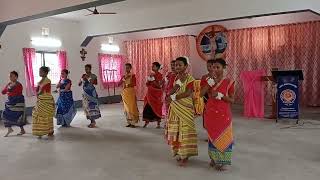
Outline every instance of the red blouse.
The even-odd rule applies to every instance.
[[[171,89],[173,89],[175,80],[176,78],[176,74],[172,72],[169,72],[166,77],[168,82],[167,81],[166,88],[166,94],[170,93]]]
[[[136,78],[135,74],[133,74],[129,75],[127,75],[127,79],[128,77],[129,79],[131,75],[131,80],[129,85],[128,83],[129,88],[130,87],[135,87],[136,85]],[[126,80],[126,75],[124,75],[121,80],[122,82],[123,79]]]
[[[145,84],[148,86],[151,86],[155,88],[161,89],[163,78],[162,74],[158,72],[152,75],[155,79],[154,81],[149,81]]]
[[[12,83],[8,83],[2,91],[2,94],[6,94],[11,97],[16,96],[20,96],[22,95],[23,87],[21,83],[17,82],[13,87],[10,87],[10,84]]]
[[[207,75],[203,75],[201,79],[200,85],[201,87],[202,88],[208,85],[208,84],[207,80],[209,76],[208,77],[208,73]]]

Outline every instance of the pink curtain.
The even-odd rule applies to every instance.
[[[33,96],[36,94],[36,90],[34,82],[34,77],[32,65],[35,61],[35,49],[31,48],[23,48],[23,55],[25,67],[25,71],[26,87],[26,95],[29,97]]]
[[[231,78],[236,80],[236,85],[237,89],[236,94],[236,102],[240,103],[243,102],[244,93],[241,86],[239,76],[242,71],[261,69],[267,70],[269,76],[271,68],[276,67],[280,69],[302,69],[304,74],[304,80],[301,85],[300,91],[300,101],[302,105],[316,106],[320,105],[320,50],[320,21],[314,21],[316,22],[311,22],[273,26],[232,30],[227,32],[227,36],[229,44],[226,52],[228,67],[227,75]],[[265,83],[267,89],[265,97],[268,104],[271,104],[271,83]]]
[[[68,65],[67,60],[67,55],[66,51],[58,51],[57,54],[59,62],[59,68],[62,69],[60,70],[67,69]]]
[[[146,93],[146,77],[151,73],[151,69],[152,63],[156,61],[163,65],[163,68],[161,72],[165,75],[170,69],[170,62],[180,56],[190,56],[190,45],[188,36],[175,36],[173,37],[169,37],[153,39],[140,40],[128,41],[124,42],[124,46],[126,50],[128,62],[130,62],[133,66],[134,72],[137,78],[137,98],[141,101]]]
[[[240,78],[243,84],[244,98],[244,116],[248,117],[257,118],[263,118],[264,116],[264,90],[265,82],[262,81],[262,77],[266,75],[265,70],[256,70],[254,71],[243,71],[240,76]]]
[[[102,54],[100,53],[98,54],[99,70],[101,81],[102,82],[101,84],[103,88],[109,88],[107,87],[111,84],[109,83],[117,83],[120,81],[123,74],[123,70],[124,70],[123,64],[125,57],[121,55],[113,54]]]

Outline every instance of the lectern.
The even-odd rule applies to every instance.
[[[296,120],[297,125],[298,124],[299,118],[299,81],[303,81],[303,74],[302,70],[289,70],[285,71],[272,71],[272,75],[275,80],[276,80],[277,84],[277,91],[276,95],[277,107],[277,116],[276,120],[285,119]]]

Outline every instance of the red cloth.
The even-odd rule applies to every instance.
[[[299,23],[270,26],[232,30],[225,33],[228,38],[228,49],[226,52],[227,61],[228,65],[227,72],[228,77],[237,81],[235,84],[241,86],[241,79],[239,78],[241,71],[247,71],[261,69],[269,70],[275,67],[281,69],[303,69],[304,79],[301,83],[299,91],[301,92],[299,98],[302,106],[320,106],[320,80],[319,76],[320,68],[320,35],[319,31],[320,27],[320,21],[311,21],[309,22]],[[236,103],[242,103],[244,97],[243,88],[239,88],[236,92]],[[272,100],[272,91],[266,91],[265,98],[266,104],[271,104]],[[271,90],[271,82],[268,85]]]
[[[200,85],[201,87],[202,88],[208,85],[207,80],[208,76],[209,78],[208,73],[207,75],[203,75],[201,79]]]
[[[106,89],[110,86],[110,82],[111,83],[113,87],[113,83],[115,82],[117,83],[120,82],[121,78],[124,73],[124,72],[123,64],[125,60],[125,56],[116,54],[104,54],[100,53],[98,54],[99,68],[99,72],[101,81],[101,86]],[[112,70],[117,70],[115,71],[110,71]]]
[[[138,80],[137,83],[137,98],[142,100],[147,92],[147,89],[145,85],[146,81],[146,77],[152,72],[150,67],[154,60],[158,60],[157,61],[164,66],[161,71],[165,74],[170,71],[170,65],[172,60],[178,57],[183,56],[190,56],[190,41],[189,36],[184,35],[182,36],[173,36],[169,37],[138,40],[127,41],[123,44],[126,51],[127,62],[132,64],[133,68],[133,72],[135,73]]]
[[[230,108],[230,104],[222,100],[217,99],[210,94],[215,91],[220,92],[226,96],[234,93],[234,82],[228,79],[224,79],[219,83],[213,86],[211,91],[209,91],[209,98],[207,102],[205,107],[206,111],[204,113],[204,121],[208,134],[210,140],[219,150],[223,151],[227,148],[233,143],[233,139],[232,134],[226,138],[225,133],[231,133],[225,130],[232,126],[232,116]],[[220,147],[222,141],[225,146]]]
[[[48,83],[47,84],[41,87],[39,87],[39,91],[37,92],[46,93],[51,93],[51,85],[52,84]]]
[[[15,96],[19,96],[22,95],[23,87],[21,84],[22,83],[17,82],[17,83],[14,87],[10,88],[9,87],[10,83],[8,83],[2,91],[2,94],[6,94],[11,97]]]
[[[166,77],[167,81],[167,82],[165,89],[165,93],[167,97],[169,95],[171,90],[173,89],[175,80],[176,78],[176,74],[172,72],[169,72]]]
[[[129,84],[133,87],[136,86],[136,77],[134,73],[131,78],[131,84]]]
[[[243,71],[240,76],[241,80],[242,80],[244,91],[244,116],[248,117],[259,118],[263,118],[264,116],[264,97],[265,93],[264,88],[264,82],[262,81],[262,77],[266,75],[266,72],[263,70],[258,70],[254,71]]]
[[[147,93],[144,99],[144,105],[149,104],[151,107],[153,111],[158,117],[162,117],[162,111],[163,101],[162,103],[163,92],[161,88],[163,77],[161,73],[158,72],[153,75],[155,78],[155,80],[151,82],[147,82]]]
[[[146,85],[149,86],[151,86],[155,88],[161,88],[163,83],[163,77],[161,73],[159,72],[157,72],[151,75],[152,76],[156,79],[153,81],[147,81]]]

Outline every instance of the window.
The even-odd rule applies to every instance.
[[[50,71],[48,75],[48,78],[51,80],[52,84],[55,84],[59,82],[60,78],[61,69],[59,64],[59,60],[58,56],[56,52],[42,52],[38,51],[37,53],[36,51],[36,58],[32,65],[33,72],[34,76],[34,84],[37,85],[37,84],[41,79],[41,77],[39,75],[39,68],[43,66],[46,66],[50,68]]]
[[[108,87],[108,83],[118,82],[121,80],[123,65],[122,67],[123,56],[119,55],[101,54],[99,54],[100,72],[101,77],[102,81],[104,87]]]

